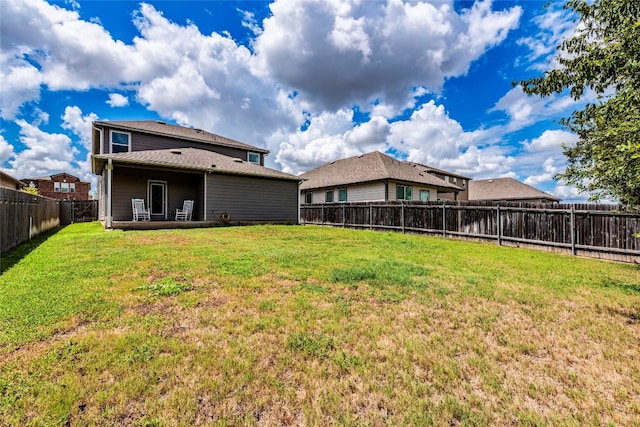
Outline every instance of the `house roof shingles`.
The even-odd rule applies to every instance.
[[[416,183],[435,187],[462,191],[460,187],[446,182],[428,173],[426,169],[420,165],[400,161],[377,151],[370,153],[334,161],[302,174],[298,177],[306,180],[300,185],[302,190],[331,187],[390,179],[400,181]]]
[[[191,148],[172,149],[137,151],[125,153],[94,155],[94,159],[98,162],[106,162],[110,159],[115,163],[122,163],[126,164],[152,166],[197,171],[205,171],[213,173],[221,173],[256,176],[301,181],[298,177],[279,171],[245,161],[241,159],[227,156],[206,150]],[[102,169],[103,165],[99,165],[98,170]]]
[[[495,179],[475,180],[469,181],[469,200],[515,200],[538,199],[545,199],[559,202],[561,199],[555,196],[537,189],[529,185],[523,183],[512,178],[493,178]]]
[[[269,154],[268,150],[244,143],[222,136],[199,129],[175,125],[159,121],[146,120],[140,121],[96,121],[93,125],[117,129],[141,132],[157,135],[161,135],[180,139],[207,143],[224,146],[233,147],[260,153]]]

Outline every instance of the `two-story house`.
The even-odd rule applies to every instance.
[[[145,200],[153,220],[171,220],[175,218],[175,211],[182,207],[184,200],[195,200],[192,220],[203,221],[217,221],[223,213],[233,223],[298,223],[298,194],[299,178],[264,166],[264,157],[268,154],[267,150],[201,130],[148,120],[144,121],[97,121],[93,123],[92,171],[98,176],[99,217],[109,229],[114,221],[130,221],[132,217],[132,199],[140,198]]]
[[[78,178],[68,173],[60,173],[55,175],[32,178],[28,178],[21,180],[29,185],[33,184],[38,190],[39,195],[60,200],[90,200],[90,195],[91,183],[82,181]]]

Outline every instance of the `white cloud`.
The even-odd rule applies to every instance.
[[[465,74],[472,62],[480,57],[487,49],[503,40],[508,32],[517,26],[522,11],[519,5],[504,11],[492,12],[491,1],[480,2],[462,14],[457,14],[450,2],[434,1],[402,2],[398,0],[390,0],[386,3],[351,1],[312,1],[296,2],[278,0],[270,5],[272,15],[263,22],[264,32],[255,40],[254,47],[261,67],[285,86],[302,92],[305,97],[323,108],[334,109],[355,104],[363,104],[380,97],[393,104],[405,102],[406,94],[413,86],[423,85],[431,91],[438,91],[446,78]]]
[[[123,107],[129,105],[129,99],[125,96],[121,94],[117,93],[109,93],[108,95],[109,99],[105,102],[112,107]]]
[[[559,66],[556,60],[556,47],[574,35],[578,24],[574,20],[574,15],[569,11],[563,9],[561,3],[552,3],[550,2],[543,13],[537,16],[531,21],[533,25],[537,26],[538,30],[536,34],[529,36],[520,38],[517,43],[526,47],[531,51],[525,59],[532,64],[529,68],[544,71]]]
[[[0,165],[4,164],[6,162],[15,155],[14,148],[11,144],[8,143],[4,137],[4,136],[0,135]]]
[[[70,171],[73,173],[74,169],[73,165],[78,149],[73,147],[71,139],[65,134],[43,132],[37,127],[22,120],[17,120],[16,124],[20,127],[20,141],[26,148],[18,153],[8,162],[12,167],[7,171],[18,179],[44,175],[48,175],[54,172]]]
[[[553,157],[549,157],[544,161],[542,173],[531,175],[524,180],[524,183],[530,185],[535,186],[542,183],[553,181],[554,176],[559,172],[558,168],[556,166],[556,161]]]
[[[518,129],[540,120],[556,117],[559,114],[567,113],[579,104],[568,95],[551,95],[544,98],[537,96],[531,96],[524,93],[520,85],[512,89],[503,96],[490,111],[503,111],[509,116],[510,120],[508,127],[511,129]],[[593,99],[589,93],[585,101]]]
[[[62,117],[63,122],[61,126],[63,129],[68,130],[80,138],[81,143],[86,150],[90,151],[92,142],[92,122],[98,120],[98,116],[94,113],[83,116],[80,108],[76,106],[67,106]]]
[[[548,152],[561,153],[563,144],[571,146],[578,140],[578,136],[576,134],[562,130],[546,130],[537,138],[532,139],[531,142],[525,141],[522,143],[528,152]]]

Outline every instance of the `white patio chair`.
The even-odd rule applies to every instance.
[[[193,200],[185,200],[183,203],[183,208],[181,209],[177,209],[176,211],[176,215],[175,220],[191,221],[192,213],[194,202]]]
[[[150,221],[150,210],[145,208],[144,199],[132,199],[133,221]]]

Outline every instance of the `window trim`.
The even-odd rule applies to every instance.
[[[115,133],[124,134],[128,136],[128,140],[127,151],[125,152],[131,152],[131,147],[132,141],[131,134],[130,132],[126,132],[115,130],[110,130],[109,137],[109,152],[110,154],[114,154],[113,147],[114,145],[121,146],[121,147],[125,145],[122,144],[113,142],[113,134]]]
[[[250,164],[251,163],[258,165],[261,165],[261,158],[260,153],[254,152],[249,152],[251,151],[247,152],[247,160]],[[251,156],[253,155],[257,156],[257,162],[253,161],[251,161]]]

